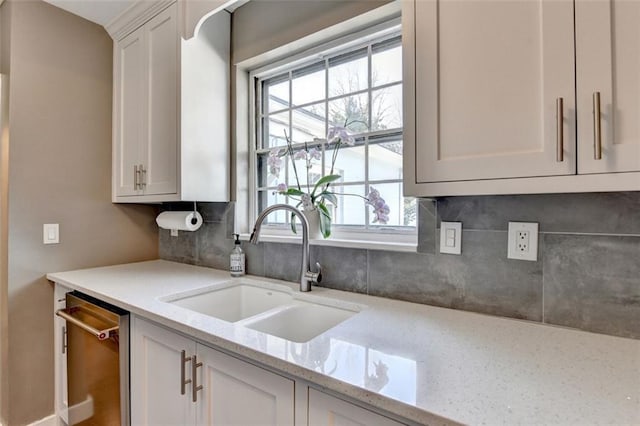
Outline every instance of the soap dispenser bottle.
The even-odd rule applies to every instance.
[[[233,234],[235,238],[234,247],[230,255],[230,275],[233,277],[239,277],[245,275],[245,255],[243,251],[240,246],[239,234]]]

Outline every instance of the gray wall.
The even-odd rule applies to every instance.
[[[393,0],[325,0],[321,1],[313,0],[253,0],[234,11],[232,18],[232,59],[235,64],[289,43],[388,3]]]
[[[312,246],[312,262],[321,262],[324,272],[322,286],[401,300],[564,326],[623,337],[640,338],[640,191],[627,193],[460,197],[420,200],[419,219],[419,253],[410,253]],[[199,231],[172,237],[164,230],[160,230],[160,256],[165,259],[222,269],[228,269],[228,255],[232,248],[233,204],[200,204],[205,223]],[[257,246],[242,243],[247,255],[247,269],[250,274],[296,282],[299,276],[300,246],[291,244],[261,243]],[[508,221],[530,221],[540,223],[538,262],[506,259]],[[441,220],[463,222],[462,256],[439,254],[436,250],[439,234],[438,225]],[[191,208],[175,204],[164,206],[169,209]]]
[[[8,389],[2,389],[2,395],[8,395],[8,425],[28,424],[52,413],[54,389],[53,294],[51,285],[44,276],[50,272],[157,258],[158,240],[154,207],[115,205],[111,203],[111,143],[112,41],[101,27],[40,1],[5,1],[0,10],[2,22],[11,21],[9,63],[3,63],[3,68],[10,64],[10,125],[8,233],[8,280],[1,283],[8,288],[9,357],[7,365],[2,365],[1,372],[9,375]],[[42,223],[60,223],[60,245],[42,245]]]

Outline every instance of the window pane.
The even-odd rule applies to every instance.
[[[293,123],[292,130],[292,139],[294,143],[310,142],[316,138],[321,139],[326,138],[325,129],[326,113],[325,102],[314,104],[305,107],[292,110]]]
[[[368,89],[368,69],[367,48],[355,52],[333,58],[329,62],[329,96],[331,97],[349,94],[358,91]]]
[[[390,45],[384,42],[372,47],[372,86],[377,86],[402,80],[402,55],[401,46],[395,42]]]
[[[338,126],[345,127],[353,134],[363,133],[368,131],[368,121],[369,109],[368,96],[366,93],[337,99],[329,102],[329,127]]]
[[[293,106],[300,105],[324,99],[326,97],[325,84],[326,86],[325,76],[324,61],[294,72],[292,76],[292,88]]]
[[[371,131],[401,128],[403,126],[402,119],[402,87],[401,84],[373,91],[372,94],[373,105],[372,110],[372,120]]]
[[[370,141],[369,150],[369,181],[380,180],[403,179],[402,140],[397,141],[373,144]]]
[[[289,134],[289,112],[285,110],[285,112],[274,114],[267,117],[263,120],[263,132],[265,141],[264,146],[266,148],[270,148],[280,146],[286,146],[285,132]]]
[[[263,113],[267,114],[271,112],[285,109],[289,107],[289,85],[288,74],[270,79],[263,82],[263,99],[266,101],[263,107],[264,109]]]
[[[285,202],[285,197],[279,194],[274,190],[267,190],[263,191],[258,191],[258,205],[259,211],[264,210],[268,206]],[[264,222],[271,224],[278,223],[286,223],[286,212],[282,210],[278,210],[268,215]]]
[[[351,147],[343,144],[337,153],[333,174],[338,174],[342,176],[341,182],[347,183],[358,182],[364,182],[365,178],[365,150],[363,145]],[[325,173],[330,175],[332,161],[335,151],[334,149],[327,149],[325,152]],[[336,147],[333,143],[328,148]]]
[[[371,186],[380,192],[380,196],[384,199],[390,210],[389,219],[386,226],[415,226],[416,220],[416,206],[415,199],[411,198],[406,198],[402,196],[402,182],[387,184],[372,184]],[[385,226],[378,223],[373,223],[374,216],[371,206],[368,210],[372,226]]]
[[[295,159],[288,158],[288,174],[289,178],[287,184],[288,186],[297,187],[299,182],[299,184],[306,193],[307,181],[313,186],[322,175],[321,163],[321,159],[317,157],[314,158],[312,155],[314,147],[309,146],[309,151],[305,151],[304,149],[299,149],[294,152]],[[296,172],[298,178],[296,181]]]
[[[334,210],[334,224],[351,225],[365,225],[365,216],[366,206],[363,199],[364,193],[364,186],[359,185],[351,186],[332,186],[332,190],[338,195],[338,206]],[[362,197],[346,195],[339,195],[340,194],[356,194]]]
[[[257,169],[258,187],[272,187],[276,186],[281,182],[285,182],[285,172],[284,168],[285,162],[285,158],[279,158],[281,164],[279,173],[277,163],[279,159],[273,159],[269,160],[270,157],[268,153],[263,154],[258,154]],[[269,164],[270,161],[274,162],[275,161],[273,165]]]

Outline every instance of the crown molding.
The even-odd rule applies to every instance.
[[[160,12],[176,2],[176,0],[156,0],[152,1],[143,1],[137,2],[116,17],[104,26],[108,33],[114,40],[120,40],[141,26]]]

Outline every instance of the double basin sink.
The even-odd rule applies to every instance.
[[[347,303],[342,303],[335,300],[315,296],[311,294],[295,292],[283,285],[258,282],[233,280],[200,290],[176,294],[166,297],[162,301],[193,311],[294,342],[303,343],[308,341],[341,323],[359,312],[363,306]]]

